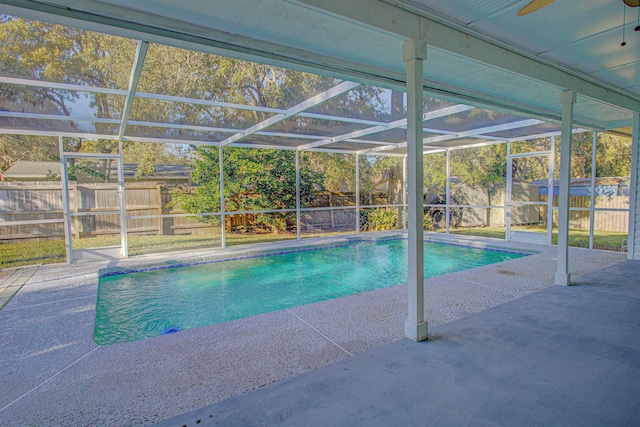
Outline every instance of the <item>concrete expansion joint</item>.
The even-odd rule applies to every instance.
[[[85,296],[77,297],[58,300],[44,302],[35,304],[25,305],[13,307],[14,306],[2,309],[8,311],[14,310],[26,309],[44,305],[57,304],[65,302],[89,298],[94,299],[97,297],[94,295],[87,295]]]
[[[461,280],[465,281],[472,284],[483,287],[489,289],[495,290],[496,289],[486,284],[464,278],[461,278]]]
[[[0,413],[10,407],[42,386],[58,376],[82,360],[87,357],[100,348],[101,347],[95,347],[90,351],[48,378],[29,390],[6,405],[0,409]]]
[[[298,320],[304,324],[318,334],[335,346],[350,356],[354,356],[354,354],[350,352],[323,333],[316,328],[311,325],[293,312],[289,309],[284,309],[288,312]]]

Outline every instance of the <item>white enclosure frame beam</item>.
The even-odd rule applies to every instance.
[[[451,199],[451,150],[447,148],[446,153],[446,166],[445,189],[445,216],[446,214],[445,223],[445,233],[448,234],[450,233]]]
[[[127,259],[128,255],[127,221],[126,206],[126,191],[124,177],[123,144],[122,140],[118,140],[118,147],[119,151],[117,160],[118,170],[118,192],[120,208],[119,210],[121,242],[121,256]]]
[[[120,119],[114,119],[82,117],[50,114],[32,113],[0,111],[0,117],[19,118],[27,119],[46,120],[63,121],[86,122],[96,123],[119,124],[123,121]]]
[[[296,238],[299,240],[301,237],[301,226],[300,222],[301,218],[301,195],[300,197],[301,190],[300,177],[301,173],[300,162],[300,151],[295,151],[295,167],[296,189]]]
[[[494,140],[500,140],[500,138],[484,134],[498,132],[532,126],[545,123],[544,121],[535,119],[528,119],[519,121],[473,129],[451,135],[444,135],[426,138],[424,140],[424,144],[427,145],[434,143],[460,138],[472,137],[475,138],[484,138]]]
[[[507,144],[507,153],[506,176],[505,203],[505,240],[511,240],[511,218],[512,214],[511,210],[512,204],[512,184],[513,178],[512,174],[513,162],[511,155],[511,144],[509,141]]]
[[[589,221],[589,249],[594,249],[594,239],[595,217],[595,205],[596,197],[595,193],[596,183],[596,174],[597,170],[596,166],[597,152],[596,148],[598,135],[597,131],[593,131],[592,146],[592,156],[590,190],[590,199],[589,210],[590,214]]]
[[[519,153],[511,153],[511,142],[507,142],[507,166],[505,208],[505,225],[506,231],[505,236],[505,240],[511,240],[511,221],[513,210],[513,206],[523,206],[528,205],[542,207],[546,204],[547,212],[547,226],[545,234],[545,239],[548,245],[552,245],[552,197],[545,202],[535,201],[531,201],[527,202],[523,201],[513,201],[513,160],[535,157],[547,157],[547,186],[553,186],[554,151],[555,138],[551,143],[553,147],[549,150]],[[525,233],[532,235],[541,233],[536,231],[526,231]]]
[[[345,134],[330,138],[328,138],[313,142],[299,147],[298,150],[303,150],[322,146],[347,140],[382,132],[388,130],[406,126],[406,119],[401,119],[384,125],[379,125],[364,129],[359,130]]]
[[[355,201],[356,209],[356,231],[355,229],[356,234],[360,234],[360,223],[361,219],[360,212],[360,159],[361,153],[356,153],[355,165],[356,179],[355,187],[356,197]]]
[[[406,64],[407,80],[407,131],[408,187],[408,317],[405,323],[405,335],[415,341],[422,341],[428,339],[428,325],[424,318],[424,231],[423,218],[424,214],[423,201],[423,133],[422,123],[423,97],[423,62],[427,54],[426,40],[413,38],[403,44],[403,60]]]
[[[407,126],[407,119],[406,118],[384,124],[373,126],[369,128],[359,130],[330,138],[328,138],[302,146],[298,149],[305,149],[312,148],[361,137],[378,133],[393,129],[399,128]],[[475,107],[459,104],[423,114],[423,121],[426,121],[455,114],[474,109]],[[449,132],[429,129],[434,132],[449,133]]]
[[[463,132],[453,132],[434,130],[434,132],[440,132],[444,134],[438,136],[425,138],[423,139],[423,143],[426,147],[439,142],[453,140],[460,138],[470,138],[489,139],[491,144],[501,141],[507,142],[512,139],[492,136],[484,134],[516,129],[532,126],[539,124],[546,123],[544,121],[535,119],[528,119],[518,121],[468,130]],[[371,151],[383,151],[393,149],[407,147],[407,142],[391,144],[390,145],[371,149]],[[528,139],[528,137],[520,137],[516,140]]]
[[[224,248],[226,247],[226,221],[225,210],[224,187],[224,164],[223,147],[219,145],[218,149],[219,159],[218,158],[219,166],[219,172],[220,194],[220,201],[221,223],[221,247]]]
[[[234,135],[220,142],[220,145],[226,145],[237,141],[279,122],[296,115],[306,110],[322,103],[360,86],[360,84],[348,81],[344,81],[330,89],[312,97],[288,109],[283,113],[278,114],[254,125],[245,130]]]
[[[402,170],[403,182],[402,202],[403,206],[402,217],[402,229],[406,230],[407,228],[407,184],[408,180],[407,173],[407,158],[406,154],[403,158]]]
[[[123,111],[122,118],[118,137],[120,141],[124,136],[126,130],[127,122],[131,113],[132,107],[135,100],[135,95],[143,67],[145,58],[149,47],[149,43],[141,41],[138,41],[137,47],[133,63],[129,84],[129,88]]]
[[[632,148],[630,185],[629,202],[629,221],[628,230],[627,253],[628,259],[636,259],[640,258],[636,251],[636,241],[637,237],[636,233],[640,228],[640,219],[637,217],[640,212],[640,197],[638,187],[640,175],[640,111],[634,112],[632,128],[632,138],[631,142]]]
[[[135,97],[138,98],[144,98],[168,102],[185,103],[190,104],[224,108],[244,110],[278,114],[283,112],[284,110],[273,108],[225,102],[191,98],[168,95],[156,94],[141,92],[136,92]]]
[[[561,142],[559,199],[558,208],[558,239],[557,248],[558,252],[557,261],[557,270],[555,276],[555,283],[559,285],[563,285],[567,286],[571,284],[571,276],[569,272],[568,235],[569,230],[570,198],[571,165],[572,147],[573,107],[576,101],[576,93],[572,90],[568,90],[561,93],[560,100],[562,108],[562,119]]]
[[[62,191],[63,207],[64,229],[66,260],[67,264],[73,262],[72,231],[71,225],[70,202],[68,189],[69,185],[66,158],[64,152],[63,137],[58,137],[59,152],[59,156],[61,171],[61,179]]]
[[[550,137],[550,149],[548,169],[548,187],[547,224],[547,229],[548,233],[547,240],[547,245],[552,245],[553,239],[553,214],[554,210],[553,205],[555,181],[555,164],[556,142],[556,136],[554,135]]]
[[[7,84],[28,86],[72,91],[76,91],[114,95],[124,96],[128,95],[128,90],[105,88],[90,86],[51,82],[31,79],[7,77],[5,76],[0,76],[0,83]]]

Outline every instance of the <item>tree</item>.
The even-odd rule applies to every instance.
[[[230,147],[224,147],[225,208],[226,212],[289,209],[296,209],[296,184],[295,155],[291,150],[253,149]],[[184,210],[191,213],[214,212],[221,211],[218,147],[200,147],[194,160],[193,180],[198,185],[193,193],[177,194],[176,199]],[[315,186],[322,186],[322,176],[303,165],[300,172],[300,191],[303,208],[310,204],[304,201],[309,200]],[[285,213],[258,214],[257,225],[270,228],[275,234],[287,226],[287,220],[292,215]]]
[[[127,89],[135,50],[135,42],[131,40],[69,27],[4,16],[0,19],[0,72],[5,75],[30,79],[108,88]],[[13,85],[1,85],[0,90],[0,108],[8,111],[31,112],[70,116],[74,114],[85,115],[81,110],[90,109],[90,114],[98,118],[121,119],[125,96]],[[184,153],[189,151],[160,144],[123,141],[125,162],[139,164],[137,176],[152,173],[154,164],[161,163],[185,164]],[[36,137],[6,137],[0,138],[0,150],[3,169],[26,157],[32,160],[48,160],[52,158],[51,152],[57,157],[57,147],[53,150],[47,145],[38,146]],[[109,153],[117,152],[117,141],[107,139],[95,140],[80,138],[65,138],[66,151]],[[90,131],[100,134],[117,135],[120,125],[93,123],[93,130],[72,121],[67,122],[59,121],[53,122],[41,121],[38,125],[50,130],[64,130],[77,132]],[[10,119],[9,127],[29,128],[35,122],[19,119]],[[168,108],[151,109],[136,105],[137,114],[151,114]],[[151,73],[159,74],[165,71],[159,63]],[[20,141],[20,149],[12,146],[15,141]],[[36,153],[41,148],[43,153]],[[97,171],[103,174],[107,171]]]
[[[631,156],[632,146],[630,138],[615,135],[608,133],[603,134],[599,134],[596,146],[596,177],[625,177],[630,176],[631,166]]]
[[[101,87],[127,89],[135,46],[133,40],[57,25],[4,16],[0,21],[0,71],[5,75],[30,79]],[[98,118],[120,118],[125,97],[111,95],[26,86],[4,85],[0,91],[0,104],[9,111],[34,112],[70,116],[75,109],[81,109],[87,104],[94,109]],[[112,128],[113,125],[96,124],[96,130],[100,133]],[[78,124],[70,122],[65,125],[70,129],[79,130]]]
[[[456,150],[451,153],[451,175],[459,178],[461,182],[471,187],[479,187],[485,189],[489,198],[496,189],[504,185],[506,164],[506,147],[503,145],[492,145],[488,146],[463,150]],[[472,154],[468,150],[473,150]]]

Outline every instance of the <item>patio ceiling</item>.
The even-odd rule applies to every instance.
[[[331,112],[331,104],[362,84],[383,87],[386,95],[405,86],[405,71],[401,56],[403,42],[414,36],[426,36],[429,45],[423,80],[426,95],[447,101],[427,105],[424,113],[425,151],[526,139],[559,133],[560,111],[559,94],[566,89],[574,89],[578,95],[574,115],[577,126],[629,133],[634,111],[640,111],[640,86],[638,68],[640,36],[629,23],[626,47],[620,46],[614,34],[622,34],[621,25],[614,22],[623,9],[621,0],[559,1],[525,18],[514,15],[527,1],[490,1],[468,0],[397,2],[324,0],[320,1],[237,0],[233,2],[196,0],[178,3],[169,0],[55,1],[0,0],[0,13],[70,25],[140,40],[128,88],[99,88],[33,80],[12,76],[0,76],[0,84],[45,87],[87,93],[104,93],[127,100],[121,118],[89,116],[67,116],[18,111],[0,111],[0,132],[167,142],[403,155],[406,151],[406,118],[348,117],[317,112],[320,105]],[[154,42],[323,74],[345,80],[335,87],[294,104],[275,109],[140,91],[137,83],[144,78],[144,61]],[[169,123],[135,115],[135,104],[146,100],[203,105],[225,109],[254,110],[269,114],[267,119],[240,129],[230,128],[218,123]],[[292,119],[313,118],[314,125],[302,129],[292,125]],[[95,132],[95,123],[109,124],[99,133]],[[64,126],[70,122],[84,124],[71,130]],[[486,106],[499,112],[487,113]]]

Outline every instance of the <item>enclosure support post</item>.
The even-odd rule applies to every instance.
[[[403,158],[403,185],[402,202],[403,206],[402,211],[402,229],[405,230],[407,229],[407,154]]]
[[[356,187],[355,191],[356,195],[355,199],[356,213],[356,234],[360,234],[360,223],[361,219],[360,214],[360,154],[356,152],[356,159],[355,163],[356,173]]]
[[[576,93],[572,90],[563,91],[560,97],[560,102],[562,106],[561,137],[560,175],[558,217],[558,242],[557,271],[555,275],[555,283],[559,285],[571,285],[571,276],[569,272],[568,244],[569,219],[571,168],[572,140],[573,116],[573,106],[576,101]]]
[[[555,181],[554,177],[555,171],[555,160],[556,140],[556,136],[552,134],[548,166],[549,170],[548,175],[548,181],[547,220],[547,244],[552,246],[553,234],[553,211],[554,188]]]
[[[505,240],[511,240],[511,206],[512,176],[513,168],[512,162],[510,140],[507,144],[507,154],[506,177],[505,202]]]
[[[446,170],[445,193],[445,213],[446,217],[445,220],[446,230],[446,234],[450,234],[450,223],[451,210],[450,206],[451,200],[450,193],[451,195],[450,163],[451,158],[450,153],[450,149],[446,149]]]
[[[632,138],[631,142],[632,150],[630,173],[629,208],[629,218],[627,248],[627,259],[639,259],[639,255],[636,251],[636,233],[640,228],[640,223],[636,215],[639,213],[640,203],[640,195],[638,192],[638,178],[640,178],[640,162],[639,158],[640,142],[640,112],[635,112],[633,116],[632,133]]]
[[[296,233],[297,239],[301,239],[301,210],[300,212],[301,205],[300,190],[301,192],[300,185],[300,151],[296,150],[295,153],[295,160],[296,182]]]
[[[406,64],[407,80],[407,148],[408,170],[408,317],[405,323],[405,335],[409,338],[416,341],[422,341],[428,339],[428,325],[424,318],[424,228],[423,219],[424,215],[423,202],[423,125],[422,121],[423,111],[423,61],[426,57],[427,46],[425,40],[413,38],[405,42],[403,46],[403,60]]]
[[[219,171],[220,193],[220,201],[221,223],[221,247],[224,248],[226,247],[226,222],[225,211],[224,188],[224,168],[223,147],[219,145]]]
[[[594,237],[595,215],[595,194],[596,172],[596,154],[597,135],[598,137],[597,131],[593,131],[592,148],[591,180],[590,187],[590,214],[589,237],[589,249],[593,249],[594,245]]]
[[[59,156],[61,171],[61,186],[63,202],[64,233],[65,243],[66,259],[67,263],[71,263],[73,261],[72,238],[69,192],[69,185],[66,161],[64,154],[63,137],[58,137],[59,147]]]
[[[123,144],[121,138],[118,142],[119,154],[117,161],[118,167],[118,186],[120,210],[121,232],[121,237],[122,257],[128,257],[127,221],[126,208],[126,200],[124,176],[123,165]]]

